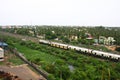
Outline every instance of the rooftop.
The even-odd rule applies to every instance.
[[[0,46],[8,46],[8,44],[3,42],[0,42]]]
[[[0,48],[1,51],[4,49]]]

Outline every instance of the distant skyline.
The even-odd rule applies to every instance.
[[[120,0],[0,0],[0,25],[38,25],[52,25],[73,26],[101,26],[116,27],[120,27]]]

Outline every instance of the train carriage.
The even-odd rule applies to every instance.
[[[39,40],[39,43],[48,44],[50,44],[50,41],[44,40]]]
[[[70,45],[66,44],[65,44],[54,42],[49,41],[45,40],[39,40],[39,43],[48,44],[54,47],[60,48],[63,49],[70,49],[75,50],[81,53],[86,54],[86,53],[90,55],[93,55],[99,57],[110,59],[116,60],[120,61],[120,55],[107,52],[100,51],[86,48],[75,46]]]

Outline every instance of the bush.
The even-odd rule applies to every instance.
[[[54,76],[55,75],[49,74],[48,77],[49,80],[56,80]]]

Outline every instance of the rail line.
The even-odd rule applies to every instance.
[[[91,49],[80,47],[66,44],[55,42],[44,40],[39,40],[39,43],[46,44],[50,46],[59,48],[64,49],[71,49],[76,51],[80,53],[91,55],[96,56],[94,57],[99,57],[107,59],[114,61],[120,61],[120,55],[108,52],[105,52]]]
[[[40,74],[46,79],[49,80],[48,77],[49,74],[46,72],[38,68],[35,64],[28,61],[22,54],[22,53],[19,52],[15,49],[10,49],[11,53],[12,52],[23,61],[33,68],[35,70]]]

